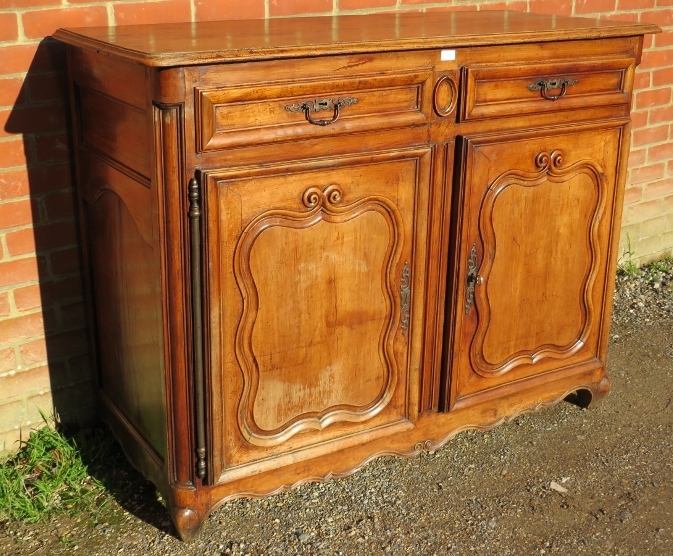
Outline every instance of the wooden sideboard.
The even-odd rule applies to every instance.
[[[181,537],[193,538],[209,513],[232,497],[269,495],[302,483],[347,475],[383,453],[410,456],[438,448],[464,428],[487,429],[570,396],[587,406],[609,391],[605,362],[629,142],[631,90],[644,34],[659,31],[652,25],[508,12],[441,12],[199,23],[59,30],[55,36],[68,44],[80,213],[102,413],[132,461],[161,490]]]

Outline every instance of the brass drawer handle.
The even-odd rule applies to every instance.
[[[469,313],[474,301],[475,286],[482,283],[481,276],[478,275],[477,270],[477,254],[476,241],[472,246],[467,265],[465,300],[465,314]]]
[[[293,112],[303,112],[307,121],[312,124],[322,126],[326,126],[337,121],[339,117],[340,108],[358,103],[358,99],[353,97],[340,97],[337,99],[316,99],[312,101],[306,101],[296,104],[286,105],[285,110]],[[333,116],[330,120],[324,119],[320,119],[314,120],[310,113],[333,109]]]
[[[410,271],[408,261],[405,261],[402,273],[400,288],[401,312],[401,327],[402,335],[406,336],[407,331],[409,327],[410,313],[410,298],[411,290]]]
[[[542,80],[529,84],[527,88],[531,91],[540,91],[542,97],[548,100],[554,101],[564,96],[566,92],[566,88],[571,85],[578,83],[580,80],[573,78],[559,78]],[[555,90],[560,88],[560,93],[557,95],[551,95],[547,93],[551,90]]]

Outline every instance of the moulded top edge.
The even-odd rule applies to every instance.
[[[661,31],[656,25],[627,22],[506,11],[448,12],[426,13],[383,13],[366,15],[267,19],[82,28],[76,29],[60,29],[54,34],[55,38],[71,45],[99,52],[120,59],[155,67],[166,67],[236,61],[287,58],[349,53],[369,53],[379,51],[410,50],[587,39],[642,35]]]

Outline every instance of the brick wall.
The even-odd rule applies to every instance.
[[[423,0],[179,0],[137,1],[53,0],[0,0],[0,446],[10,447],[29,428],[40,422],[38,407],[49,413],[55,408],[63,419],[85,422],[93,417],[95,410],[85,325],[71,174],[67,101],[64,82],[64,48],[48,38],[58,27],[270,17],[310,14],[364,13],[395,10],[463,10],[508,9],[651,22],[663,26],[665,33],[646,39],[646,49],[636,79],[633,118],[633,145],[630,158],[622,236],[623,251],[629,238],[634,262],[645,262],[671,255],[673,247],[673,0],[453,0],[430,2]]]

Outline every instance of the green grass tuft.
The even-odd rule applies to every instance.
[[[31,432],[28,439],[22,445],[18,452],[0,457],[0,522],[16,520],[32,522],[60,513],[75,514],[99,508],[106,502],[103,485],[89,474],[89,466],[97,464],[109,451],[114,441],[108,435],[100,434],[81,440],[59,431],[52,421],[43,415],[45,426]]]

